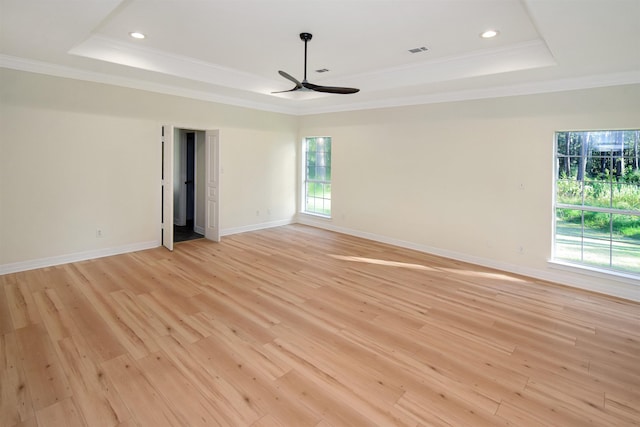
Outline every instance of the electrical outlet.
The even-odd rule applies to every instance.
[[[103,236],[103,230],[99,228],[97,229],[96,230],[96,238],[102,238]]]
[[[256,210],[256,216],[259,216],[260,215],[260,211],[258,210]]]

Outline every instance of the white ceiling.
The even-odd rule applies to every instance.
[[[640,82],[640,0],[123,0],[0,0],[0,66],[102,82],[294,114],[302,114],[542,92]],[[355,95],[295,94],[271,95],[273,91],[290,89],[293,85],[277,73],[282,69],[302,81],[304,46],[298,35],[303,31],[314,34],[308,46],[308,80],[315,84],[356,87],[362,90]],[[488,28],[498,29],[500,36],[486,40],[478,35]],[[148,36],[143,40],[133,40],[128,33],[139,30]],[[426,52],[411,54],[409,48],[428,47]],[[331,70],[321,74],[314,71],[323,68]]]

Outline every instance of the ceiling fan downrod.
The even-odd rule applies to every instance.
[[[304,51],[304,75],[303,82],[307,83],[307,42],[312,39],[312,35],[313,34],[304,32],[300,34],[300,38],[304,41],[305,50]]]
[[[300,39],[305,42],[304,61],[304,78],[302,82],[299,82],[296,78],[281,70],[277,72],[282,76],[296,85],[293,89],[281,91],[273,92],[274,94],[279,93],[301,91],[312,91],[336,94],[351,94],[359,92],[360,89],[344,87],[337,87],[316,85],[308,82],[307,79],[307,42],[312,39],[312,34],[304,32],[300,34]]]

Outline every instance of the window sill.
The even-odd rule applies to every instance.
[[[549,260],[548,263],[551,268],[562,270],[598,278],[609,280],[613,280],[633,285],[640,286],[640,275],[636,275],[631,273],[626,273],[577,264],[564,261],[554,260]]]

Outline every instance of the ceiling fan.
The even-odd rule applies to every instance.
[[[287,73],[280,70],[279,74],[285,78],[293,82],[296,86],[292,89],[283,91],[273,92],[272,93],[278,93],[300,91],[312,91],[329,93],[340,94],[351,94],[359,92],[359,89],[353,88],[341,87],[323,86],[312,84],[307,81],[307,42],[312,39],[312,34],[308,33],[301,33],[300,38],[304,41],[305,45],[304,68],[304,80],[301,82]]]

